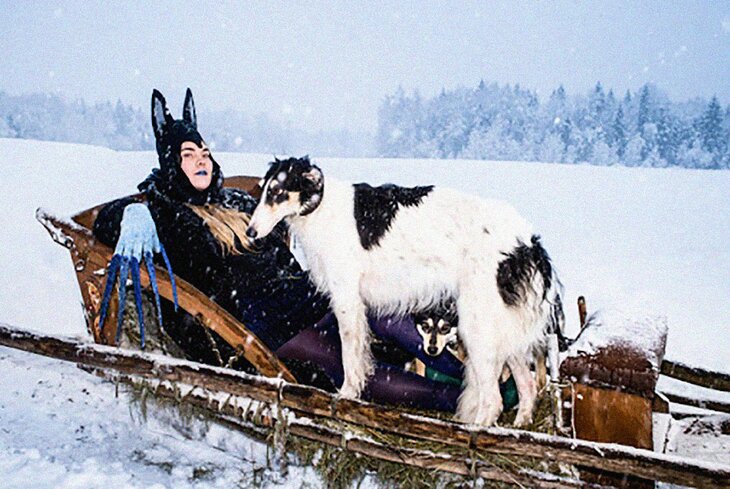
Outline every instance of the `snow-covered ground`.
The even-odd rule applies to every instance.
[[[576,298],[585,294],[589,309],[618,308],[629,314],[665,314],[669,327],[667,357],[717,370],[730,371],[730,184],[730,172],[579,166],[533,163],[438,160],[314,159],[327,174],[357,181],[410,185],[434,183],[512,202],[536,227],[561,276],[565,289],[569,335],[577,332]],[[128,398],[113,398],[114,388],[68,365],[0,348],[0,473],[0,487],[181,487],[186,486],[233,487],[258,465],[266,448],[237,435],[201,426],[196,436],[185,440],[161,418],[142,423],[130,416]],[[33,214],[39,205],[64,216],[132,192],[157,161],[154,153],[113,151],[91,146],[0,138],[4,174],[0,180],[0,205],[7,209],[0,218],[0,322],[49,333],[86,337],[79,292],[66,250],[52,242]],[[263,173],[271,155],[217,154],[226,175]],[[298,487],[303,479],[317,485],[317,477],[303,469],[289,476],[288,483]],[[196,468],[217,463],[207,477],[193,479]],[[170,471],[164,461],[176,464]]]

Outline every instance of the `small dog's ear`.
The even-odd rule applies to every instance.
[[[312,167],[306,172],[301,175],[308,181],[312,183],[316,190],[320,190],[323,185],[323,175],[320,169],[316,166],[312,165]]]
[[[189,123],[197,130],[197,120],[193,97],[191,90],[187,88],[183,110],[183,120]]]
[[[158,90],[154,89],[152,94],[151,105],[152,123],[153,129],[156,139],[160,139],[166,130],[168,124],[172,123],[173,119],[167,107],[165,98]]]

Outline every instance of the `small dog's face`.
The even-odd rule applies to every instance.
[[[305,215],[315,210],[321,200],[323,192],[323,176],[321,170],[310,163],[308,157],[298,159],[293,157],[287,160],[273,162],[261,183],[263,189],[261,199],[252,216],[246,234],[253,239],[262,238],[269,234],[280,221],[288,217],[296,215]]]
[[[430,315],[417,315],[415,319],[417,329],[423,340],[423,351],[430,356],[439,356],[447,346],[457,340],[457,328],[456,321],[445,317]]]

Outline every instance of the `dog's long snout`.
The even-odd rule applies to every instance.
[[[258,234],[258,233],[254,227],[249,226],[246,231],[246,236],[251,239],[254,240],[257,238]]]

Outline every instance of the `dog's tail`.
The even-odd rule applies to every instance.
[[[542,280],[542,298],[543,307],[547,306],[548,310],[546,316],[545,332],[549,335],[555,335],[558,341],[559,350],[563,352],[571,345],[571,340],[564,335],[565,319],[562,300],[563,291],[563,287],[552,264],[551,259],[542,245],[539,236],[533,235],[531,239],[530,256],[535,272],[541,276]]]
[[[566,350],[570,342],[564,335],[564,327],[565,319],[562,303],[562,285],[555,271],[550,258],[540,241],[540,236],[532,235],[529,245],[521,242],[509,253],[505,253],[505,259],[499,264],[497,272],[497,282],[500,294],[506,306],[523,307],[534,312],[543,324],[545,333],[557,335],[561,351]]]
[[[559,352],[565,352],[573,341],[564,335],[565,321],[562,298],[563,288],[561,283],[547,253],[539,241],[539,236],[532,236],[531,245],[531,253],[536,272],[542,277],[542,298],[541,309],[545,312],[541,315],[545,318],[545,330],[547,343],[545,348],[550,367],[550,376],[554,381],[558,381]]]
[[[542,245],[539,236],[533,234],[529,244],[521,242],[509,253],[504,253],[505,259],[498,265],[497,276],[497,283],[500,295],[506,305],[522,309],[529,315],[531,322],[542,329],[541,339],[538,348],[546,351],[550,366],[550,374],[553,379],[558,379],[559,351],[566,351],[572,341],[565,337],[564,332],[565,320],[562,297],[562,286],[548,254]]]

